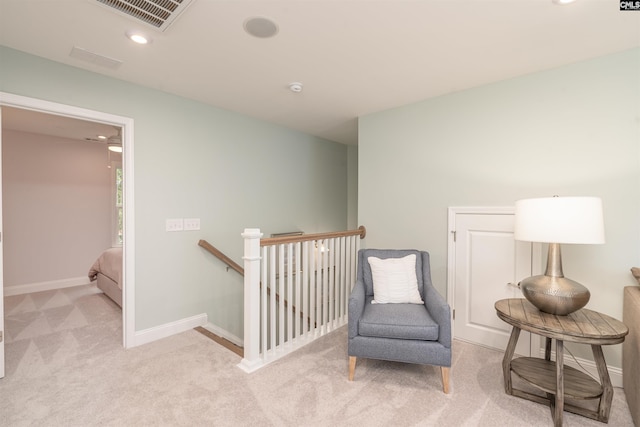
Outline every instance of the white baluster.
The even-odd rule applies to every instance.
[[[284,307],[285,299],[285,282],[284,253],[284,245],[277,245],[278,249],[278,311],[278,341],[277,339],[278,347],[285,343],[285,305]]]
[[[302,273],[303,278],[302,281],[303,285],[302,296],[302,311],[304,315],[302,326],[303,331],[302,336],[304,337],[309,332],[311,319],[311,310],[309,302],[310,287],[309,272],[311,243],[305,240],[303,248]]]
[[[327,242],[325,238],[322,245],[323,250],[321,254],[322,262],[321,277],[322,275],[322,319],[321,323],[322,327],[321,333],[324,334],[327,330],[326,326],[328,323],[328,310],[329,306],[328,301],[328,261]]]
[[[335,286],[336,282],[335,277],[335,262],[336,252],[335,245],[336,239],[329,239],[329,244],[327,256],[328,260],[326,269],[329,282],[329,292],[327,306],[329,312],[327,318],[327,331],[333,330],[333,320],[335,317],[335,303],[336,297]]]
[[[293,311],[294,307],[293,294],[293,244],[289,243],[286,248],[287,257],[286,262],[287,263],[286,274],[287,281],[286,286],[286,293],[287,325],[287,335],[286,342],[291,343],[293,336]],[[284,298],[284,294],[280,297]]]
[[[318,319],[318,306],[320,303],[318,297],[319,293],[318,278],[318,266],[320,262],[318,258],[318,240],[313,240],[313,251],[311,254],[311,265],[309,265],[309,291],[311,295],[310,311],[312,324],[311,326],[315,337],[318,327],[320,323]]]
[[[295,329],[294,333],[296,338],[300,337],[301,330],[301,326],[302,318],[301,313],[303,313],[301,303],[301,272],[300,263],[302,258],[301,255],[301,243],[297,242],[295,246],[295,302],[296,312],[294,313]]]
[[[276,246],[270,246],[269,251],[270,255],[269,259],[270,293],[269,297],[270,317],[270,322],[269,326],[270,334],[269,338],[270,340],[270,352],[274,354],[276,347],[277,327],[276,316],[277,312],[276,303]]]

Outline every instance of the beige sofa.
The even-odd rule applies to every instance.
[[[626,397],[635,425],[640,427],[640,318],[640,286],[629,286],[624,288],[623,321],[629,329],[629,333],[623,344],[623,386]]]

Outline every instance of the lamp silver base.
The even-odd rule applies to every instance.
[[[520,283],[520,287],[525,298],[541,311],[556,315],[567,315],[580,309],[586,305],[590,298],[590,293],[588,289],[579,283],[565,277],[556,277],[545,275],[539,275],[523,279]]]

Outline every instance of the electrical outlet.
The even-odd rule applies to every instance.
[[[184,221],[184,230],[187,231],[200,230],[200,218],[185,218]]]
[[[184,219],[181,218],[177,219],[166,219],[166,231],[168,232],[181,231],[184,229],[183,224],[183,220]]]

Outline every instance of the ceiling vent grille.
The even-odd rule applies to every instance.
[[[96,1],[121,13],[134,18],[161,31],[165,31],[194,0],[96,0]]]

